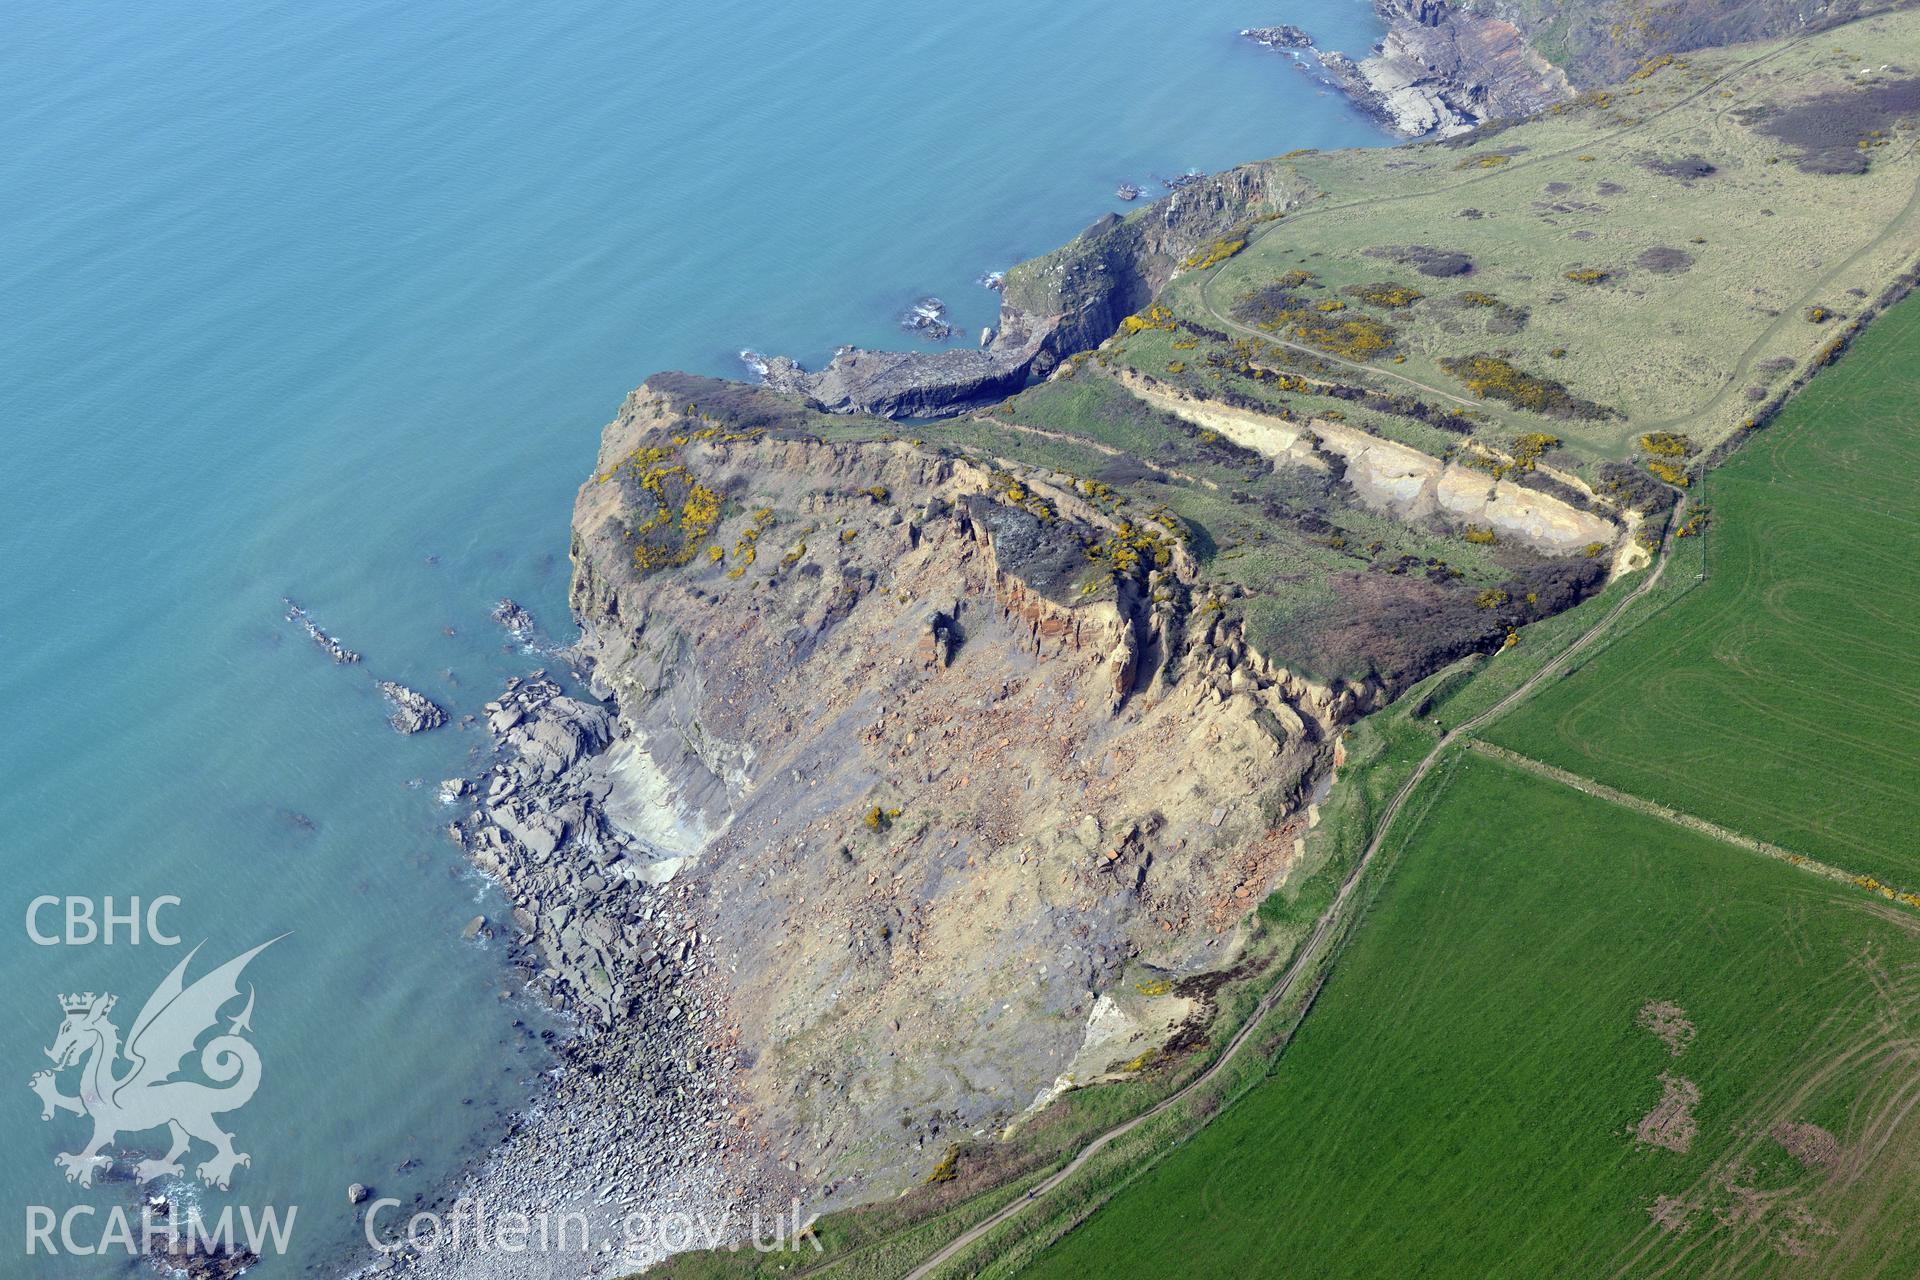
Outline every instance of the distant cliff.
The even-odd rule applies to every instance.
[[[1517,26],[1532,46],[1582,87],[1619,81],[1650,59],[1701,49],[1796,34],[1836,25],[1876,13],[1913,7],[1915,0],[1578,0],[1381,0],[1397,10],[1446,8],[1502,19]]]
[[[1912,6],[1915,0],[1603,0],[1591,3],[1562,0],[1374,0],[1388,33],[1372,51],[1357,54],[1327,49],[1314,51],[1329,80],[1362,110],[1390,129],[1408,137],[1451,136],[1495,120],[1523,118],[1568,99],[1578,87],[1616,82],[1651,61],[1689,51],[1816,30],[1877,12]],[[1250,28],[1241,35],[1278,50],[1312,47],[1311,32],[1291,27]]]
[[[1407,137],[1452,136],[1492,120],[1527,116],[1565,100],[1574,92],[1565,72],[1540,55],[1513,22],[1501,16],[1473,12],[1447,0],[1375,0],[1388,32],[1372,52],[1357,57],[1331,48],[1312,51],[1329,81],[1382,126]],[[1244,29],[1241,36],[1277,50],[1312,49],[1312,34],[1295,27]],[[1301,69],[1311,71],[1312,62],[1300,61]]]

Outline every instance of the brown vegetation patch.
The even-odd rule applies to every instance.
[[[1643,269],[1661,275],[1679,274],[1690,270],[1696,260],[1692,254],[1678,248],[1657,246],[1644,251],[1636,260],[1636,264]]]
[[[1600,492],[1633,509],[1648,514],[1664,512],[1674,506],[1677,497],[1671,489],[1626,463],[1610,461],[1601,464],[1598,472]]]
[[[1534,560],[1501,587],[1510,599],[1500,607],[1484,609],[1475,602],[1479,588],[1460,583],[1445,563],[1407,558],[1354,572],[1334,574],[1328,581],[1340,605],[1314,616],[1292,640],[1308,669],[1376,679],[1395,694],[1430,672],[1469,653],[1493,650],[1515,626],[1567,609],[1605,584],[1604,564],[1579,558]],[[1508,553],[1516,562],[1531,559],[1517,548]]]
[[[1841,1146],[1835,1135],[1820,1126],[1811,1123],[1781,1121],[1770,1132],[1770,1136],[1801,1164],[1810,1168],[1833,1168],[1839,1164],[1842,1154]]]
[[[1406,309],[1424,297],[1421,293],[1409,287],[1388,281],[1382,281],[1349,286],[1342,292],[1371,306],[1392,310]]]
[[[1469,290],[1453,296],[1450,301],[1461,311],[1482,316],[1486,333],[1495,336],[1508,336],[1520,332],[1528,323],[1529,313],[1526,308],[1510,304],[1494,295],[1481,290]]]
[[[1662,1099],[1637,1123],[1636,1132],[1638,1140],[1648,1145],[1683,1154],[1689,1151],[1699,1128],[1691,1110],[1700,1100],[1699,1087],[1686,1078],[1664,1072],[1658,1077],[1664,1089]]]
[[[1378,246],[1366,250],[1366,256],[1384,259],[1412,267],[1421,274],[1436,278],[1445,278],[1469,274],[1474,268],[1473,260],[1465,253],[1441,249],[1432,245]]]
[[[1263,288],[1236,303],[1235,313],[1241,320],[1287,340],[1298,342],[1343,359],[1361,362],[1392,354],[1398,337],[1396,331],[1382,320],[1366,316],[1350,318],[1321,309],[1317,303],[1277,283]],[[1408,304],[1420,295],[1408,289]]]
[[[1816,174],[1861,174],[1869,169],[1872,151],[1885,141],[1885,135],[1897,121],[1920,114],[1920,77],[1909,76],[1859,88],[1848,88],[1811,98],[1766,117],[1759,131],[1796,150],[1795,161],[1800,171]]]
[[[1644,167],[1656,174],[1684,182],[1689,182],[1709,177],[1718,172],[1717,167],[1698,154],[1685,157],[1673,158],[1651,158],[1643,161]]]
[[[1665,1001],[1650,1000],[1641,1008],[1635,1022],[1666,1044],[1672,1056],[1677,1057],[1683,1054],[1694,1038],[1696,1030],[1694,1024],[1686,1018],[1684,1009],[1676,1004]]]

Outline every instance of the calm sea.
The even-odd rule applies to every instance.
[[[0,1275],[113,1275],[115,1265],[24,1257],[26,1207],[132,1202],[126,1186],[70,1189],[53,1160],[86,1136],[75,1115],[44,1123],[29,1089],[70,991],[115,991],[121,1030],[191,944],[205,940],[194,974],[285,932],[246,972],[264,1074],[258,1097],[226,1120],[252,1159],[221,1203],[299,1205],[294,1254],[263,1275],[333,1268],[357,1230],[343,1192],[355,1180],[410,1201],[488,1145],[548,1064],[496,950],[460,939],[467,919],[501,909],[446,843],[434,784],[467,768],[479,735],[455,728],[407,739],[389,731],[372,679],[394,677],[465,713],[540,659],[507,645],[487,610],[510,594],[563,637],[569,504],[621,395],[657,368],[735,374],[741,346],[821,360],[840,342],[898,343],[895,316],[920,295],[938,294],[967,334],[992,320],[996,301],[975,279],[1058,243],[1115,203],[1114,185],[1310,146],[1377,144],[1381,137],[1276,55],[1235,41],[1239,27],[1291,20],[1352,51],[1379,33],[1366,0],[905,4],[890,0],[784,5],[235,0],[15,0],[0,25],[0,746],[0,1016],[9,1028],[0,1096]],[[28,903],[38,895],[182,900],[160,919],[185,945],[39,946],[27,937]],[[288,594],[365,657],[338,668],[280,616]]]

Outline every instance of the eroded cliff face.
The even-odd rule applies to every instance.
[[[1406,137],[1451,137],[1493,120],[1522,118],[1568,99],[1574,90],[1566,74],[1532,46],[1517,24],[1503,14],[1483,14],[1456,0],[1376,0],[1375,7],[1389,30],[1370,53],[1356,58],[1335,50],[1316,50],[1319,62],[1332,81],[1360,108],[1386,127]]]
[[[1116,378],[1144,402],[1214,431],[1285,466],[1327,468],[1336,465],[1361,502],[1408,522],[1437,522],[1457,528],[1479,526],[1553,556],[1569,556],[1595,546],[1611,550],[1624,538],[1625,525],[1615,517],[1490,475],[1487,471],[1444,460],[1407,445],[1365,433],[1345,423],[1317,419],[1295,422],[1230,404],[1196,398],[1136,373],[1122,372]]]
[[[616,700],[627,751],[644,748],[641,815],[660,873],[693,908],[739,1046],[735,1120],[771,1167],[789,1170],[820,1203],[866,1199],[923,1179],[947,1139],[1007,1122],[1066,1071],[1084,1079],[1139,1051],[1115,1021],[1154,1022],[1135,998],[1146,966],[1184,972],[1221,962],[1245,916],[1296,856],[1304,794],[1331,757],[1331,730],[1379,701],[1376,688],[1313,686],[1250,653],[1164,514],[896,439],[825,440],[807,430],[774,394],[734,388],[724,417],[701,416],[720,384],[669,375],[634,393],[605,434],[599,462],[575,509],[573,600],[597,686]]]
[[[1449,136],[1491,120],[1524,118],[1569,98],[1574,90],[1565,73],[1533,49],[1516,25],[1504,19],[1449,11],[1440,4],[1419,5],[1419,20],[1395,18],[1378,51],[1358,62],[1359,71],[1391,126],[1406,136]]]

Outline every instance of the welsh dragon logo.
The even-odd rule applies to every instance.
[[[135,1162],[133,1172],[141,1182],[184,1173],[180,1160],[196,1139],[213,1147],[213,1154],[197,1167],[197,1177],[209,1186],[228,1190],[236,1166],[251,1164],[214,1117],[243,1107],[255,1094],[260,1078],[260,1058],[243,1033],[249,1032],[255,994],[249,985],[245,1008],[199,1050],[200,1070],[214,1084],[176,1079],[204,1033],[217,1027],[222,1009],[238,997],[240,973],[274,938],[186,985],[186,969],[200,949],[197,945],[153,992],[132,1024],[124,1046],[110,1017],[118,997],[90,992],[60,997],[65,1016],[52,1046],[45,1051],[55,1067],[32,1075],[29,1085],[43,1102],[42,1120],[51,1120],[59,1110],[92,1118],[92,1139],[77,1152],[54,1157],[68,1180],[89,1188],[97,1171],[111,1168],[112,1157],[102,1154],[120,1135],[167,1127],[171,1142],[165,1156]],[[77,1064],[81,1071],[78,1097],[59,1092],[58,1075]]]

